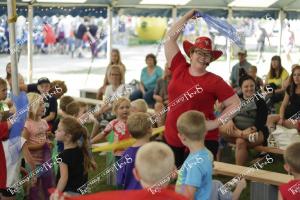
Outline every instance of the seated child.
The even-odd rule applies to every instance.
[[[127,164],[119,170],[117,172],[117,185],[121,186],[123,189],[127,190],[138,189],[142,189],[142,188],[139,182],[135,179],[132,171],[134,167],[136,154],[140,147],[146,143],[150,141],[150,139],[152,131],[152,125],[150,121],[148,120],[149,116],[149,115],[145,113],[138,112],[129,116],[127,122],[128,131],[129,131],[132,137],[136,139],[136,142],[124,152],[123,157],[128,154],[130,158],[132,158],[133,162]]]
[[[138,99],[131,102],[131,112],[140,112],[147,113],[148,107],[148,106],[145,100],[143,99]]]
[[[175,160],[174,155],[172,151],[169,146],[163,143],[159,142],[151,142],[142,146],[138,151],[136,155],[134,173],[135,178],[139,181],[144,189],[142,190],[113,191],[104,192],[100,192],[92,194],[75,197],[65,197],[65,200],[81,200],[79,199],[92,200],[104,199],[115,200],[126,200],[130,199],[147,200],[188,200],[185,197],[177,193],[170,187],[168,187],[170,177],[174,173],[176,173]],[[56,192],[51,195],[51,200],[57,200],[61,199],[59,196],[57,189]],[[155,191],[152,190],[152,187],[155,187]],[[157,188],[160,191],[156,191]],[[162,182],[162,184],[158,184]]]
[[[177,180],[176,185],[176,192],[185,195],[188,199],[203,200],[209,200],[212,188],[212,160],[209,155],[209,151],[205,148],[204,144],[204,140],[206,132],[205,118],[202,112],[196,111],[188,111],[182,114],[181,114],[177,121],[178,135],[182,143],[189,148],[190,153],[179,171]]]
[[[73,101],[67,105],[66,108],[66,112],[67,116],[71,116],[77,118],[79,117],[80,107],[80,106],[79,102],[75,101]]]
[[[300,142],[296,142],[288,146],[284,153],[284,158],[285,162],[284,167],[286,171],[294,176],[294,180],[292,180],[285,184],[282,184],[279,188],[278,199],[281,200],[299,200],[300,198],[300,156],[299,158],[300,150]]]
[[[101,133],[92,138],[91,143],[94,144],[98,142],[108,135],[113,129],[114,132],[114,142],[120,141],[123,140],[130,138],[130,134],[127,127],[126,123],[129,115],[130,113],[130,102],[129,98],[121,97],[114,101],[113,106],[113,111],[115,114],[117,118],[111,121]],[[115,150],[114,153],[116,160],[120,159],[124,151],[125,150]]]
[[[156,102],[154,107],[155,113],[155,115],[154,115],[156,119],[152,121],[155,121],[154,127],[160,127],[165,125],[166,115],[167,110],[165,109],[166,107],[160,102]]]
[[[263,88],[263,80],[259,77],[257,75],[257,67],[255,66],[251,66],[249,69],[248,73],[255,81],[255,87],[256,91],[258,91]]]
[[[74,101],[74,98],[70,96],[64,96],[62,97],[61,97],[59,106],[60,110],[58,111],[60,116],[64,117],[66,110],[66,106],[70,103]]]

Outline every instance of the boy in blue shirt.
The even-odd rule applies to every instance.
[[[206,132],[205,118],[202,112],[193,110],[184,113],[178,118],[177,122],[177,126],[179,133],[179,137],[182,143],[189,148],[190,153],[178,173],[178,178],[176,184],[176,192],[185,195],[188,199],[203,200],[209,200],[212,188],[212,159],[209,154],[209,151],[205,148],[204,144],[204,140]]]

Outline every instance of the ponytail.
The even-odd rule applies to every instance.
[[[82,145],[81,147],[83,155],[84,161],[84,173],[88,173],[88,171],[92,165],[92,159],[90,155],[89,157],[89,150],[88,137],[88,133],[87,129],[78,122],[76,118],[72,117],[67,117],[61,120],[62,125],[63,123],[63,128],[66,134],[72,135],[71,136],[71,141],[75,143],[82,139]]]
[[[89,148],[88,137],[88,133],[86,127],[81,126],[82,139],[83,139],[82,143],[82,147],[81,147],[84,158],[84,172],[87,173],[88,173],[88,171],[92,166],[91,157],[89,153]]]

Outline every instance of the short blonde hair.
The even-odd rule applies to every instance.
[[[288,146],[284,153],[284,159],[287,164],[291,167],[292,172],[299,173],[300,173],[300,156],[299,158],[300,150],[300,142],[296,142]]]
[[[130,106],[130,100],[128,98],[124,97],[120,97],[116,99],[113,103],[113,109],[112,110],[114,114],[117,114],[117,110],[121,104],[121,103],[126,102],[128,102]]]
[[[148,106],[145,100],[143,99],[139,99],[135,100],[131,102],[131,106],[137,109],[139,113],[140,112],[147,113],[148,107]]]
[[[36,93],[29,93],[27,94],[28,100],[28,108],[29,106],[28,115],[29,119],[36,120],[37,120],[37,113],[41,102],[43,102],[44,104],[43,98],[42,96]]]
[[[148,120],[150,116],[148,114],[140,112],[136,112],[138,113],[134,113],[129,116],[127,122],[127,126],[128,130],[132,136],[132,137],[137,139],[145,137],[145,135],[150,134],[151,134],[152,130],[152,124],[150,120]]]
[[[205,117],[203,113],[195,110],[191,110],[181,114],[177,121],[177,127],[179,134],[181,134],[185,136],[190,140],[195,140],[199,141],[203,140],[206,132]]]
[[[174,154],[170,147],[163,143],[159,142],[149,142],[141,147],[138,151],[136,155],[135,166],[141,179],[141,183],[145,183],[148,185],[153,185],[159,182],[167,176],[171,174],[175,168],[175,161]]]

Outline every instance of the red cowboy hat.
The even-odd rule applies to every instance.
[[[213,61],[217,60],[221,55],[222,57],[223,52],[219,50],[212,50],[212,43],[210,38],[206,37],[198,37],[195,42],[195,44],[192,43],[186,40],[183,43],[183,48],[186,54],[190,57],[190,50],[193,46],[194,47],[210,51],[213,59],[212,61]]]

